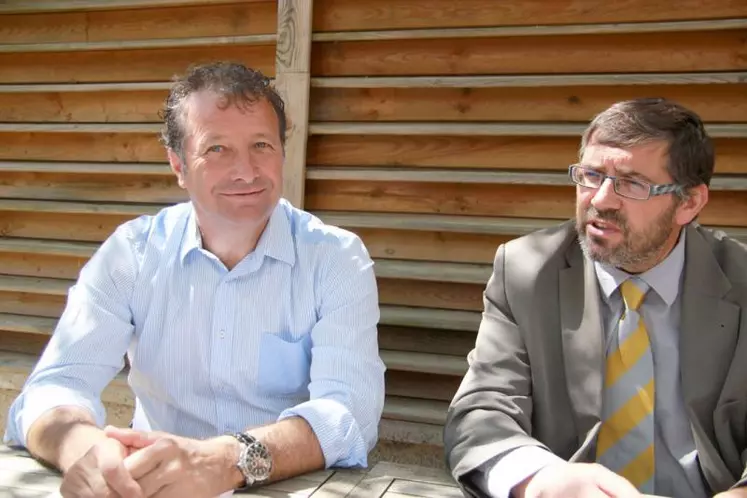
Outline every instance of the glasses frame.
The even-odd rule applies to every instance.
[[[623,197],[635,200],[647,200],[654,196],[658,196],[673,193],[681,196],[685,191],[683,186],[678,184],[651,184],[645,181],[639,180],[632,180],[616,176],[609,175],[592,168],[585,167],[580,164],[573,164],[569,166],[568,174],[572,182],[577,185],[587,188],[598,189],[610,178],[613,182],[613,188],[616,194]],[[618,191],[617,179],[624,180],[634,181],[643,185],[648,186],[648,195],[644,198],[634,197],[622,193]],[[601,180],[598,186],[591,186],[580,183],[575,180],[574,175],[575,170],[589,171],[600,176]]]

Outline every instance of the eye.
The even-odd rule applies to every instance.
[[[269,148],[270,146],[270,144],[266,142],[259,142],[255,143],[255,148],[262,149]]]
[[[585,179],[590,181],[595,182],[600,180],[602,176],[600,173],[590,169],[584,169],[582,173]]]
[[[640,181],[629,179],[620,179],[621,187],[627,191],[635,194],[640,195],[647,193],[649,190],[649,184]]]
[[[215,152],[220,153],[225,151],[225,147],[223,145],[217,144],[218,145],[213,145],[209,147],[208,147],[206,152]]]

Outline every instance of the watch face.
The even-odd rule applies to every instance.
[[[272,468],[272,460],[269,451],[265,445],[255,442],[249,446],[246,459],[247,469],[253,477],[255,481],[262,481],[269,478]]]

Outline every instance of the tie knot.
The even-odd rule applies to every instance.
[[[631,278],[621,284],[621,292],[626,308],[633,311],[637,311],[643,300],[647,289],[639,287]]]

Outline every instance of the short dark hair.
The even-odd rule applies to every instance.
[[[165,101],[161,114],[164,123],[161,133],[161,140],[164,145],[172,150],[183,159],[183,147],[185,136],[183,123],[184,103],[191,94],[204,90],[209,90],[224,98],[226,107],[230,105],[251,105],[264,98],[271,104],[278,118],[281,145],[285,146],[287,122],[283,100],[270,83],[270,79],[257,70],[249,68],[240,63],[220,61],[211,63],[190,66],[185,74],[174,78],[174,82]]]
[[[580,150],[580,157],[588,145],[593,144],[625,148],[660,141],[668,143],[668,170],[675,183],[689,188],[702,184],[709,185],[714,171],[715,156],[713,143],[706,131],[702,121],[696,113],[675,102],[662,98],[640,98],[616,103],[595,117],[583,134]]]

